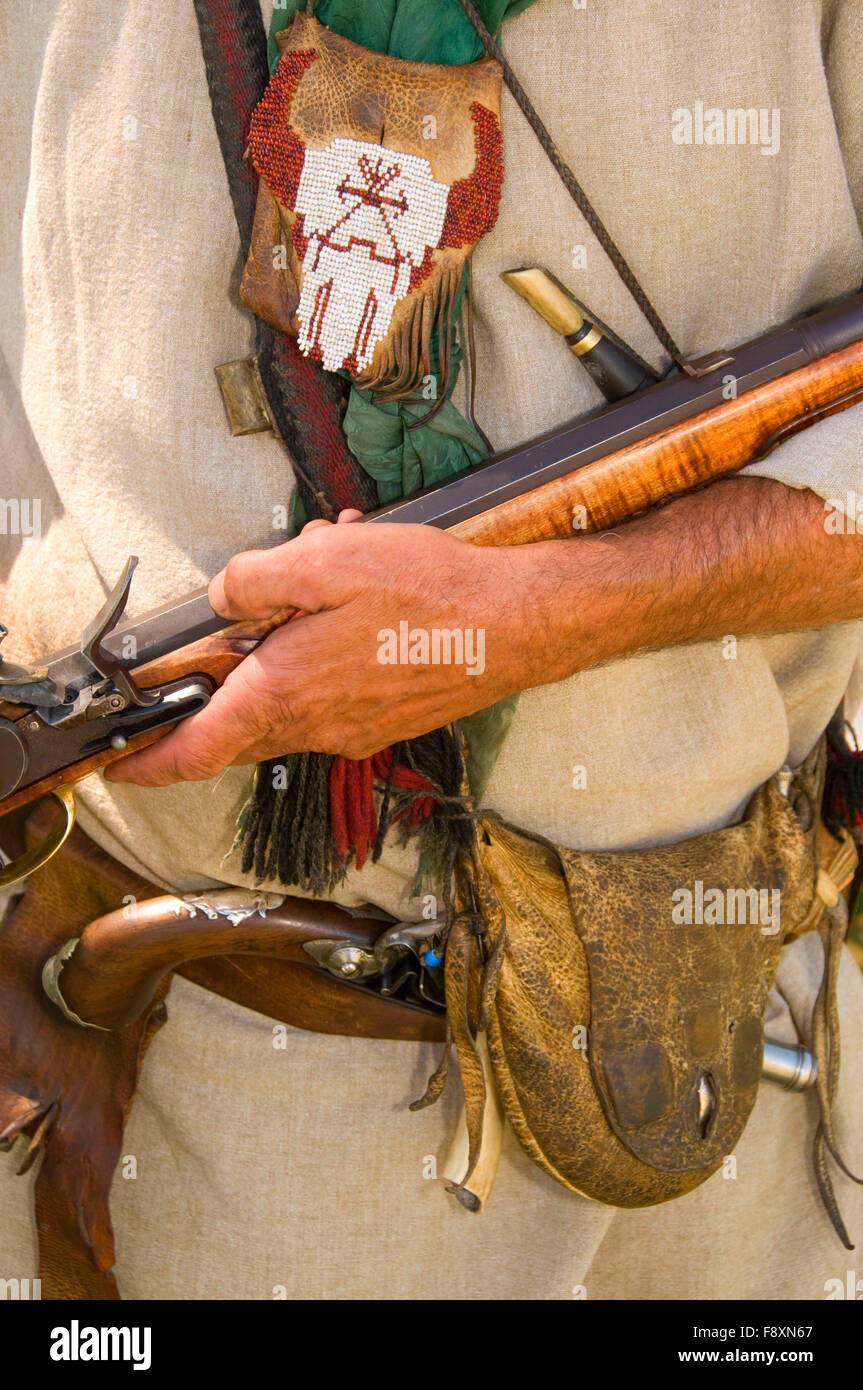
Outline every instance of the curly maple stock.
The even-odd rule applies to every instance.
[[[512,545],[606,529],[676,496],[734,472],[759,459],[790,435],[863,399],[863,342],[857,342],[686,420],[450,528],[453,535],[477,545]]]

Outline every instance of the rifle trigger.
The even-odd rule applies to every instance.
[[[141,690],[121,661],[102,645],[103,639],[116,625],[124,613],[133,575],[138,562],[137,557],[131,556],[127,561],[123,573],[101,609],[85,630],[82,637],[81,652],[99,674],[112,681],[117,690],[124,698],[125,707],[131,704],[141,707],[150,707],[160,702],[161,698],[160,692]]]

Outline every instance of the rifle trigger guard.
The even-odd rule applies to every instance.
[[[63,812],[63,818],[41,843],[26,851],[16,859],[4,865],[0,871],[0,889],[5,889],[17,883],[39,869],[55,855],[66,841],[74,825],[76,813],[74,790],[70,784],[48,794],[58,802]]]

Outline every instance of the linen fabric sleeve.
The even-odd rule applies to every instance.
[[[860,236],[856,257],[847,244],[833,252],[846,258],[849,294],[863,283],[863,0],[825,0],[822,30],[824,72],[835,122],[836,138],[847,175],[848,207],[836,209],[838,219],[844,220],[850,211],[855,219]],[[771,478],[798,489],[810,489],[825,499],[825,506],[854,518],[855,510],[863,527],[863,403],[802,431],[778,447],[767,458],[742,471],[747,474]],[[812,168],[811,197],[820,197],[817,169]],[[813,247],[813,261],[828,253],[824,248]]]

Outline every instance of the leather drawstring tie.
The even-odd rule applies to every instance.
[[[448,1029],[441,1061],[430,1079],[424,1096],[410,1106],[411,1110],[421,1110],[439,1099],[447,1078],[451,1048],[455,1047],[463,1090],[468,1146],[467,1167],[460,1179],[445,1188],[470,1210],[479,1211],[483,1200],[471,1189],[471,1180],[480,1161],[492,1083],[484,1050],[477,1046],[478,1035],[486,1033],[489,1016],[496,997],[506,944],[506,918],[483,862],[479,847],[485,819],[472,809],[464,815],[473,823],[471,852],[460,855],[458,901],[447,935],[445,977]],[[496,1158],[491,1166],[488,1187],[494,1175]]]

